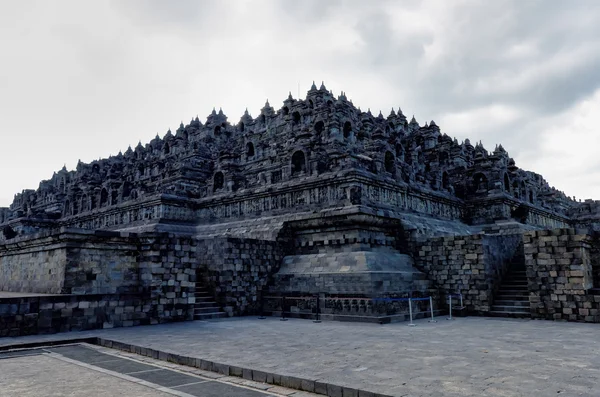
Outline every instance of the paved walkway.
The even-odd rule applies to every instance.
[[[434,324],[419,319],[416,327],[408,327],[405,322],[386,325],[328,322],[316,324],[308,320],[291,319],[285,323],[273,318],[262,320],[248,317],[208,322],[203,321],[65,334],[0,339],[0,345],[62,339],[70,337],[101,336],[105,338],[232,365],[310,379],[397,396],[546,396],[552,395],[597,397],[600,380],[600,325],[470,317],[447,321],[441,318]]]
[[[0,352],[0,397],[7,396],[35,397],[42,396],[89,396],[112,397],[122,396],[159,397],[222,397],[226,396],[247,397],[319,397],[314,394],[241,379],[165,362],[109,349],[83,344]]]

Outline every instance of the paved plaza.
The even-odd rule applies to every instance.
[[[73,397],[83,396],[110,397],[116,396],[159,397],[177,396],[182,397],[222,397],[226,396],[247,397],[309,397],[318,395],[222,375],[189,367],[163,362],[149,358],[84,344],[73,344],[64,346],[52,347],[52,346],[23,350],[0,352],[0,396],[45,397],[67,395]]]
[[[0,346],[5,345],[95,336],[145,347],[247,368],[325,382],[395,396],[545,396],[553,395],[597,397],[600,380],[600,328],[593,324],[469,317],[448,321],[440,317],[435,324],[420,319],[413,328],[401,323],[385,325],[356,323],[325,322],[316,324],[309,320],[291,319],[283,323],[275,318],[259,319],[247,317],[208,322],[202,321],[96,331],[0,339]]]

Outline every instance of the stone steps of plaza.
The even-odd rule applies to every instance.
[[[529,297],[529,292],[522,289],[516,288],[500,288],[497,295],[496,294],[496,299],[500,299],[502,296],[509,295],[522,297],[527,298]]]
[[[220,307],[216,306],[207,306],[209,307],[205,307],[197,308],[199,307],[194,308],[194,315],[208,314],[219,313],[227,314],[223,312],[220,312]]]
[[[528,300],[505,299],[497,299],[493,302],[495,306],[503,306],[510,307],[508,306],[517,307],[525,307],[529,308],[530,305]]]
[[[227,313],[223,311],[214,298],[202,284],[203,283],[197,282],[195,289],[194,320],[205,320],[229,317]]]
[[[530,310],[528,284],[525,269],[524,271],[521,266],[508,272],[504,278],[500,287],[495,297],[491,310],[488,314],[495,317],[509,317],[526,318],[530,317]]]
[[[522,306],[508,305],[504,305],[494,304],[493,307],[495,312],[514,313],[524,313],[529,314],[530,310],[529,306]]]

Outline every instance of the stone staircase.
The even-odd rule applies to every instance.
[[[195,288],[194,320],[205,320],[229,317],[227,313],[223,311],[221,307],[216,303],[214,298],[206,288],[201,281],[197,281]],[[196,280],[200,280],[199,276]]]
[[[499,289],[495,297],[494,302],[488,315],[496,317],[530,318],[530,311],[529,294],[526,273],[525,269],[523,265],[513,265],[505,276]]]

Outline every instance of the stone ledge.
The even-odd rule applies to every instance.
[[[281,386],[292,389],[311,392],[332,397],[362,397],[391,397],[391,396],[358,389],[354,389],[315,380],[283,375],[224,364],[202,359],[170,353],[98,337],[78,340],[78,341],[120,350],[186,366],[191,366],[223,375],[239,377],[244,379]],[[31,347],[36,347],[50,344],[48,343],[38,343]],[[8,350],[12,346],[3,346],[0,350]],[[63,343],[78,343],[73,340],[68,340]],[[54,342],[55,345],[61,342]]]

